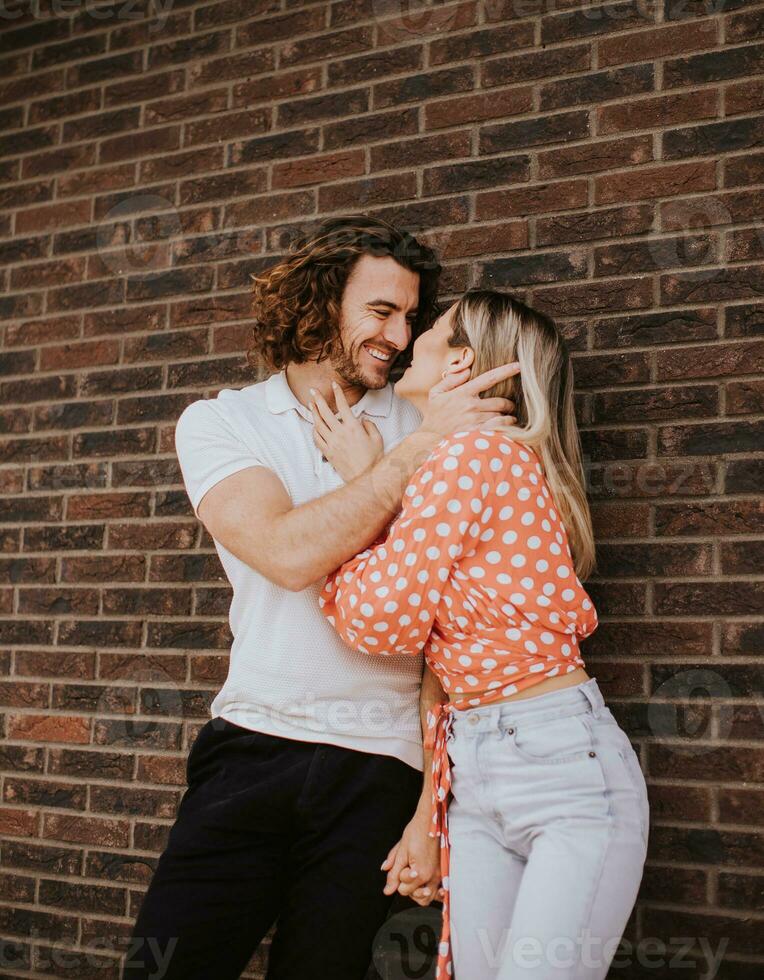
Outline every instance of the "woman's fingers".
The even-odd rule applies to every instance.
[[[468,380],[471,368],[467,367],[458,372],[450,373],[444,378],[431,388],[429,393],[430,397],[447,391],[459,386]]]
[[[310,391],[316,411],[329,430],[331,430],[340,423],[332,412],[320,391],[311,388]]]
[[[336,382],[332,382],[332,385],[339,415],[344,423],[351,423],[356,420],[352,413],[343,390],[341,386]]]
[[[499,396],[494,397],[479,399],[479,407],[481,411],[492,412],[506,414],[513,412],[515,406],[512,400]]]
[[[466,383],[465,388],[468,393],[475,394],[488,389],[500,381],[518,374],[520,370],[519,362],[515,361],[497,367],[484,372]]]
[[[392,847],[389,852],[385,860],[381,866],[381,870],[387,870],[391,867],[394,860],[396,856],[400,841]]]
[[[423,877],[423,873],[418,871],[415,867],[404,868],[400,875],[400,884],[397,891],[402,895],[409,896],[416,890],[427,885],[427,881]]]
[[[387,878],[387,882],[383,890],[385,894],[391,895],[397,890],[400,883],[400,874],[403,868],[407,866],[408,860],[404,847],[398,847],[391,867],[388,872]]]
[[[484,429],[509,428],[516,424],[517,420],[515,416],[510,416],[500,415],[500,416],[492,418],[485,422],[480,422],[480,428]]]

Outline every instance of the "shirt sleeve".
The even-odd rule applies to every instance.
[[[177,421],[175,432],[175,446],[185,486],[195,514],[198,518],[198,506],[206,492],[227,476],[247,467],[268,465],[236,434],[230,422],[211,404],[212,400],[200,399],[187,405]]]
[[[491,483],[484,457],[470,448],[466,433],[460,433],[442,441],[415,474],[405,491],[401,512],[391,525],[387,536],[345,563],[329,576],[319,598],[319,604],[324,614],[343,640],[362,653],[384,655],[408,654],[413,656],[422,651],[431,632],[441,598],[441,588],[450,576],[453,563],[462,553],[471,528],[480,528],[480,518]]]

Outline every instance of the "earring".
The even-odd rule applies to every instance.
[[[448,372],[447,370],[444,370],[441,375],[441,378],[444,380]]]

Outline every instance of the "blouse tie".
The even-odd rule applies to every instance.
[[[450,761],[447,748],[447,742],[451,736],[453,721],[453,703],[448,701],[437,703],[436,707],[427,713],[428,728],[424,744],[425,749],[433,749],[432,766],[431,796],[432,806],[432,828],[429,832],[429,837],[440,837],[440,867],[443,892],[443,908],[442,929],[438,949],[436,976],[437,980],[453,976],[450,935],[450,884],[449,879],[450,857],[450,843],[448,833],[448,804],[451,785]]]

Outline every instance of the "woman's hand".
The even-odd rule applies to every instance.
[[[428,836],[429,820],[426,814],[422,816],[418,812],[406,827],[400,840],[391,850],[381,868],[388,872],[384,893],[388,895],[393,894],[396,890],[402,895],[409,896],[420,905],[427,906],[435,899],[441,899],[443,895],[440,872],[440,842],[438,838]]]
[[[314,441],[327,460],[346,483],[363,473],[385,453],[382,436],[374,423],[367,419],[356,418],[351,411],[342,389],[336,382],[332,382],[339,416],[333,413],[321,393],[311,388],[313,399],[309,405],[314,417]]]
[[[481,398],[479,393],[492,387],[499,382],[520,373],[519,360],[490,369],[474,378],[470,378],[471,368],[465,368],[460,371],[445,373],[443,379],[431,388],[420,425],[420,430],[434,433],[442,438],[457,430],[488,429],[507,427],[517,423],[517,418],[509,413],[514,412],[516,407],[514,400],[502,397]]]

